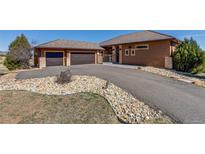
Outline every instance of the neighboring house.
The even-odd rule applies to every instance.
[[[152,31],[142,31],[144,32],[140,32],[123,35],[116,37],[106,41],[100,43],[100,47],[101,46],[105,49],[104,56],[104,61],[110,61],[116,63],[124,64],[141,65],[152,66],[159,67],[172,68],[172,60],[171,56],[174,51],[176,46],[179,42],[177,39],[171,36]]]
[[[34,48],[35,52],[34,53],[34,65],[40,67],[40,68],[48,66],[58,66],[60,65],[67,66],[79,64],[95,64],[102,63],[102,56],[104,49],[97,44],[98,43],[84,42],[79,41],[63,40],[59,40],[61,39],[57,40],[46,43],[39,45]]]
[[[177,39],[171,36],[159,33],[152,31],[142,31],[144,32],[130,33],[132,34],[122,35],[114,38],[100,43],[101,44],[94,43],[77,41],[63,40],[57,40],[42,44],[35,47],[35,52],[34,57],[35,61],[35,65],[41,68],[43,67],[50,66],[62,65],[67,66],[79,64],[98,64],[104,62],[110,62],[124,64],[139,65],[143,65],[159,67],[172,68],[172,60],[171,55],[175,50],[176,46],[179,42]]]

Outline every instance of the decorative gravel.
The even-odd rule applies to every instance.
[[[73,76],[71,82],[66,84],[60,84],[56,83],[56,77],[36,78],[35,79],[17,80],[15,79],[16,73],[11,73],[0,77],[0,90],[24,90],[43,94],[52,95],[64,95],[82,92],[89,92],[96,93],[106,98],[110,104],[120,121],[126,123],[172,123],[171,119],[160,111],[159,110],[155,110],[141,102],[127,92],[118,87],[113,84],[101,79],[94,76]]]
[[[190,77],[186,76],[179,72],[173,70],[169,70],[165,69],[152,67],[148,66],[144,67],[143,66],[140,66],[136,68],[147,72],[148,72],[156,74],[167,77],[173,78],[177,80],[183,81],[185,82],[194,84],[201,87],[205,87],[205,81],[203,80],[198,79],[194,77]]]

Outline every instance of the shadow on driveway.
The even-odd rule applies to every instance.
[[[55,76],[59,75],[61,71],[64,71],[68,69],[68,67],[64,66],[55,66],[51,67],[47,67],[42,69],[37,70],[33,70],[20,72],[16,75],[16,79],[18,80],[25,79],[40,78]]]

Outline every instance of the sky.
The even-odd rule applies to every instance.
[[[99,42],[124,34],[135,32],[137,32],[140,30],[50,30],[52,31],[46,30],[24,30],[26,31],[20,30],[0,30],[0,51],[6,51],[8,50],[8,46],[18,35],[23,34],[28,38],[29,42],[35,41],[38,44],[44,43],[50,41],[58,39],[78,40],[80,41]],[[177,38],[178,39],[182,40],[186,37],[187,38],[193,37],[199,44],[202,49],[205,50],[205,30],[155,30],[155,31],[166,34],[171,35]]]

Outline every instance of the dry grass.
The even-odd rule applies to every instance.
[[[0,54],[0,65],[2,65],[5,59],[5,56],[1,56]]]
[[[205,86],[205,81],[199,80],[197,80],[192,83],[198,86],[203,87]]]
[[[9,71],[8,70],[3,64],[5,59],[5,56],[1,56],[0,54],[0,75],[3,74],[4,74]]]
[[[108,102],[102,97],[96,94],[90,93],[80,93],[71,95],[63,96],[57,96],[53,95],[51,96],[45,95],[24,91],[0,91],[0,123],[7,123],[11,124],[20,123],[32,123],[30,124],[38,123],[42,123],[75,124],[85,123],[86,124],[103,123],[107,123],[111,124],[115,123],[119,123],[119,122],[116,116]]]

